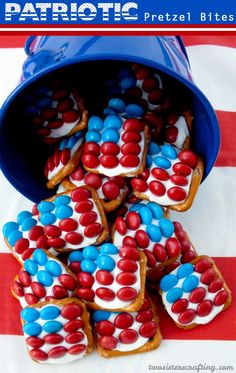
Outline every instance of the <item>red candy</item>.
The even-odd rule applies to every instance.
[[[43,285],[37,282],[32,282],[31,284],[31,288],[34,294],[35,295],[39,298],[42,298],[46,296],[46,291]]]
[[[147,258],[147,266],[151,268],[155,268],[156,264],[156,259],[154,255],[151,251],[147,250],[143,250],[143,251],[145,254]]]
[[[61,152],[60,159],[62,164],[65,165],[69,160],[71,156],[70,150],[67,148],[63,149]]]
[[[82,320],[78,320],[74,319],[76,320],[72,320],[66,323],[63,328],[66,332],[71,333],[76,331],[81,328],[83,328],[84,324]]]
[[[137,292],[134,288],[128,287],[122,287],[124,288],[119,289],[116,295],[117,295],[118,298],[123,301],[130,301],[135,299],[136,297],[137,299]]]
[[[120,258],[121,257],[125,259],[131,259],[136,261],[139,260],[140,256],[140,255],[137,249],[133,247],[126,246],[122,246],[119,251]]]
[[[165,194],[166,190],[165,186],[160,182],[158,181],[151,181],[149,185],[149,189],[150,189],[152,193],[160,197],[161,196],[163,196]]]
[[[153,321],[148,321],[144,323],[143,323],[139,330],[140,335],[145,338],[150,338],[154,336],[157,331],[158,327],[157,323]]]
[[[112,336],[103,336],[98,339],[99,346],[100,344],[103,348],[111,350],[116,348],[118,343],[118,342],[117,338],[116,338]]]
[[[108,320],[104,320],[99,322],[96,324],[96,331],[101,335],[112,335],[114,333],[115,329],[114,325],[109,321]]]
[[[93,301],[94,299],[95,294],[93,290],[88,288],[81,288],[77,290],[77,293],[78,297],[83,299],[87,301]]]
[[[137,155],[139,154],[141,149],[139,145],[135,143],[126,143],[121,146],[121,153],[124,155]]]
[[[214,305],[216,306],[220,306],[226,303],[226,302],[228,298],[228,292],[225,290],[221,290],[216,296],[214,300]]]
[[[66,218],[59,221],[59,226],[62,231],[68,232],[76,230],[78,228],[78,224],[74,219],[70,218]],[[61,235],[61,232],[60,233]]]
[[[75,211],[79,213],[88,212],[86,211],[91,211],[93,208],[93,202],[89,200],[83,200],[85,201],[81,201],[77,202],[76,206],[75,207]]]
[[[185,191],[185,190],[180,187],[173,187],[171,188],[167,191],[167,193],[168,197],[175,201],[179,202],[185,199],[187,195]]]
[[[49,248],[47,236],[45,235],[43,235],[37,239],[36,243],[36,247],[38,248],[47,249]],[[25,254],[27,250],[23,253],[24,254]],[[23,259],[23,254],[22,257]]]
[[[116,277],[116,280],[120,285],[127,286],[135,284],[137,280],[135,275],[133,273],[127,272],[121,272],[123,273],[119,273]]]
[[[162,262],[166,261],[168,256],[167,256],[165,248],[160,244],[159,245],[158,243],[153,246],[153,255],[154,253],[156,260],[157,258],[157,261],[162,263]]]
[[[21,254],[26,250],[29,248],[29,240],[25,238],[20,238],[22,239],[17,240],[14,246],[14,251],[15,249],[16,253]]]
[[[166,181],[169,180],[169,175],[166,170],[156,167],[154,168],[153,168],[151,172],[153,176],[157,179],[162,181]]]
[[[120,164],[124,167],[136,167],[140,164],[140,160],[138,156],[136,155],[132,155],[133,154],[129,155],[124,155],[124,156],[120,158]]]
[[[50,247],[57,248],[63,248],[65,246],[65,242],[64,239],[60,238],[49,238],[48,240],[48,244]]]
[[[114,320],[114,324],[116,328],[122,329],[126,329],[132,326],[134,320],[133,319],[132,315],[126,312],[121,312],[123,313],[119,313]]]
[[[95,237],[99,235],[102,229],[102,227],[100,223],[95,223],[90,225],[85,228],[84,233],[85,236],[90,238]]]
[[[138,312],[138,315],[136,317],[136,321],[142,323],[146,322],[150,320],[152,320],[153,316],[153,311],[149,309],[148,310],[144,310],[140,312]]]
[[[139,336],[137,332],[137,331],[130,329],[125,329],[120,333],[119,338],[120,342],[126,344],[130,344],[136,342]]]
[[[149,77],[144,79],[142,87],[144,91],[148,92],[155,89],[156,88],[158,88],[158,83],[156,78],[154,77]]]
[[[141,140],[141,136],[138,132],[134,131],[128,131],[124,132],[121,138],[123,142],[128,143],[139,143]]]
[[[26,338],[26,343],[31,347],[35,348],[39,348],[43,346],[45,342],[41,338],[37,337],[30,337]]]
[[[181,262],[182,263],[186,263],[190,262],[194,259],[195,259],[197,255],[195,251],[194,250],[190,250],[186,252],[182,255]]]
[[[194,318],[196,315],[196,314],[195,310],[191,309],[188,309],[184,311],[179,315],[178,320],[178,322],[181,324],[187,324],[191,322]]]
[[[188,176],[190,175],[192,171],[191,167],[190,167],[187,165],[183,163],[179,162],[173,165],[173,170],[177,175]]]
[[[179,117],[178,113],[174,112],[170,113],[167,117],[167,124],[170,126],[176,125],[175,124],[177,121]]]
[[[189,150],[183,150],[179,153],[178,157],[181,161],[189,166],[193,169],[195,168],[198,162],[198,158],[196,154]]]
[[[148,97],[148,101],[149,100],[151,104],[159,104],[162,98],[162,90],[160,89],[155,89],[157,90],[153,90],[149,93]]]
[[[137,71],[136,72],[136,76],[137,80],[142,80],[146,78],[150,75],[150,71],[147,68],[143,67],[139,67]]]
[[[73,108],[74,104],[72,99],[68,98],[66,99],[65,99],[59,102],[57,106],[57,110],[61,113],[65,113],[64,112],[69,110]]]
[[[100,162],[103,167],[108,168],[115,168],[119,163],[119,161],[117,157],[113,155],[104,155],[100,158]]]
[[[85,154],[92,154],[96,156],[99,156],[100,154],[100,148],[98,144],[94,142],[86,142],[84,145],[84,146],[83,150]]]
[[[76,287],[76,281],[71,275],[67,274],[63,274],[59,276],[58,279],[61,284],[61,285],[70,290],[74,290]]]
[[[57,226],[53,225],[48,225],[44,227],[45,234],[51,237],[60,237],[61,233],[61,231]]]
[[[165,129],[165,133],[164,137],[165,141],[172,144],[173,142],[174,144],[176,140],[178,135],[178,128],[173,126],[174,127],[170,126],[172,127],[168,127]]]
[[[78,344],[76,345],[75,345],[69,348],[67,352],[69,353],[67,354],[75,355],[83,353],[87,349],[86,345],[82,344]]]
[[[97,219],[97,213],[93,211],[87,211],[89,212],[85,212],[80,216],[79,223],[83,226],[87,226],[94,223]]]
[[[147,298],[145,298],[142,306],[140,310],[138,311],[140,312],[145,310],[149,310],[147,309],[151,308],[151,304],[149,299]]]
[[[179,241],[175,238],[173,237],[171,237],[166,240],[166,244],[165,247],[169,257],[173,258],[174,257],[179,255],[181,250],[181,249]]]
[[[210,268],[204,272],[201,276],[200,280],[203,284],[208,285],[215,279],[216,275],[216,273],[214,269],[212,268]]]
[[[58,346],[53,348],[48,352],[49,359],[50,358],[55,358],[55,359],[63,357],[66,353],[67,352],[67,348],[63,346]]]
[[[67,123],[71,123],[77,121],[79,119],[80,115],[78,111],[76,110],[71,110],[66,112],[65,112],[62,117],[62,120]]]
[[[148,185],[147,184],[144,180],[137,178],[133,178],[131,181],[131,185],[134,189],[135,190],[139,192],[144,192],[148,189]]]
[[[99,189],[102,184],[102,180],[100,175],[91,173],[87,173],[84,178],[84,180],[85,184],[90,186],[96,189],[96,190]]]
[[[117,199],[120,193],[120,189],[116,182],[111,180],[110,180],[105,183],[104,183],[102,187],[102,191],[104,195],[105,198],[111,200]]]
[[[86,272],[79,272],[77,276],[78,282],[81,286],[87,288],[91,288],[94,282],[94,277],[88,273]]]
[[[81,332],[74,332],[66,336],[65,341],[68,343],[73,344],[81,342],[84,338],[84,334]]]
[[[39,349],[36,348],[29,350],[29,354],[33,360],[40,361],[46,361],[48,359],[48,355],[43,351]]]
[[[117,266],[120,270],[126,272],[130,272],[132,273],[137,271],[138,267],[137,263],[133,260],[129,259],[120,259],[122,260],[118,261]]]
[[[68,293],[66,289],[63,287],[59,285],[54,285],[52,291],[53,289],[53,293],[56,299],[63,299],[68,297]]]
[[[139,179],[140,178],[144,180],[147,180],[148,179],[150,175],[150,172],[146,167],[143,172],[141,172],[143,173],[139,175]]]
[[[38,302],[38,299],[35,295],[28,293],[24,296],[26,302],[28,303],[26,304],[32,305]]]
[[[48,121],[52,120],[56,118],[58,113],[57,114],[57,110],[53,108],[49,108],[49,109],[42,110],[42,115],[43,119]]]
[[[71,176],[73,180],[81,181],[83,179],[84,175],[84,171],[82,167],[78,166],[77,169],[76,169],[72,172],[70,176]]]
[[[96,273],[96,279],[100,284],[105,285],[111,285],[113,283],[114,279],[112,275],[109,271],[105,270],[98,270]]]
[[[62,335],[54,333],[55,334],[48,334],[44,336],[44,341],[49,344],[57,344],[61,343],[64,339]]]
[[[44,231],[43,227],[39,226],[35,226],[31,228],[29,232],[29,239],[33,241],[36,241],[40,236],[44,235]]]
[[[101,145],[101,150],[104,155],[118,155],[120,151],[120,149],[118,145],[112,142],[106,142]]]
[[[71,320],[75,319],[81,315],[82,313],[82,309],[79,305],[75,304],[67,304],[63,306],[61,313],[62,317],[67,318],[65,319]]]
[[[29,274],[26,271],[22,270],[18,273],[18,278],[21,284],[25,287],[26,287],[30,286],[31,282],[31,278]]]
[[[197,310],[197,314],[202,317],[207,316],[211,311],[213,307],[213,303],[209,300],[204,300],[198,305]]]
[[[172,312],[177,314],[186,310],[188,305],[188,300],[186,299],[180,299],[176,301],[175,301],[172,306],[171,309]]]
[[[71,197],[73,202],[77,202],[86,200],[91,197],[90,191],[86,190],[88,189],[82,188],[78,188],[74,190],[71,193]]]
[[[23,286],[17,281],[13,281],[12,285],[12,289],[15,294],[20,297],[24,295],[24,293]]]
[[[202,273],[209,269],[210,267],[211,269],[211,264],[208,259],[202,258],[204,259],[200,259],[195,265],[195,271],[201,273]]]
[[[93,169],[99,166],[99,161],[98,157],[92,154],[83,154],[82,159],[83,165],[88,168]]]
[[[194,289],[191,293],[189,298],[190,302],[194,303],[198,303],[202,301],[204,299],[206,292],[205,288],[201,287],[198,287]]]
[[[188,181],[186,177],[181,175],[180,175],[175,174],[171,176],[170,179],[172,182],[173,183],[179,186],[186,186],[188,185]]]
[[[218,278],[214,280],[213,280],[209,286],[208,291],[212,293],[214,293],[220,290],[223,286],[224,282],[222,278]],[[19,275],[18,276],[19,278]]]
[[[134,237],[137,243],[138,247],[143,248],[147,248],[149,244],[149,239],[148,235],[145,231],[141,230],[140,230],[136,231],[136,232]]]
[[[123,241],[123,245],[125,246],[129,246],[137,248],[137,246],[136,242],[134,238],[130,236],[125,236],[127,237],[124,237]]]
[[[143,131],[144,127],[144,123],[140,120],[135,118],[129,118],[131,119],[127,119],[123,124],[123,129],[127,131],[134,131],[139,132]]]
[[[67,242],[71,244],[76,245],[80,244],[83,240],[83,236],[81,234],[74,232],[70,232],[66,234],[65,238]]]
[[[141,224],[141,220],[139,214],[136,212],[128,212],[126,216],[126,222],[129,229],[134,230],[138,229],[139,228]]]
[[[127,231],[127,227],[125,222],[123,218],[119,217],[117,217],[115,224],[116,230],[122,235],[124,235],[126,232]]]
[[[115,297],[115,293],[110,289],[103,287],[96,289],[96,291],[95,292],[98,297],[105,301],[111,302],[110,301],[114,300]]]

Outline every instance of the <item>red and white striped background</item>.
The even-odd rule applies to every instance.
[[[226,280],[233,293],[233,302],[231,307],[226,313],[219,315],[211,324],[186,331],[178,329],[172,322],[163,310],[160,310],[161,331],[164,339],[159,349],[144,355],[136,355],[117,359],[105,360],[94,353],[90,356],[72,364],[75,369],[81,369],[81,372],[91,372],[95,369],[99,372],[136,372],[148,372],[149,365],[192,365],[205,364],[211,366],[232,365],[236,371],[235,355],[236,341],[236,303],[235,299],[236,291],[236,246],[235,232],[236,210],[236,96],[235,92],[236,82],[236,36],[183,36],[186,45],[195,81],[209,99],[217,113],[219,119],[221,131],[221,148],[215,166],[206,180],[201,186],[194,204],[190,211],[183,213],[173,213],[172,217],[182,222],[198,252],[202,254],[206,254],[214,257]],[[53,367],[45,366],[41,367],[31,362],[27,355],[22,336],[19,315],[20,308],[18,302],[10,295],[10,284],[19,267],[7,249],[1,236],[0,241],[0,372],[12,373],[21,372],[37,373],[41,368],[45,373],[52,372]],[[26,38],[25,36],[0,36],[0,105],[15,86],[20,76],[22,63],[25,57],[22,47]],[[7,221],[13,219],[20,210],[30,208],[31,202],[22,197],[4,178],[0,172],[0,228]],[[69,368],[63,366],[57,366],[57,373],[64,372]]]

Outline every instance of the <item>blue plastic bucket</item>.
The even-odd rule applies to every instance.
[[[46,189],[45,180],[37,175],[37,169],[42,167],[42,150],[38,144],[32,143],[24,126],[17,114],[17,105],[27,89],[33,84],[49,74],[57,73],[59,69],[65,69],[69,72],[76,67],[76,73],[82,75],[96,69],[100,61],[108,61],[109,65],[113,61],[124,61],[135,62],[149,66],[168,75],[176,80],[183,86],[191,100],[192,109],[195,120],[193,138],[193,149],[204,158],[205,165],[204,178],[208,175],[217,157],[220,139],[219,128],[215,113],[209,101],[193,82],[188,58],[184,47],[181,38],[172,36],[157,37],[153,36],[96,36],[92,37],[70,36],[46,36],[44,37],[31,37],[26,41],[25,50],[28,56],[23,66],[22,78],[19,84],[3,104],[0,115],[0,165],[5,176],[18,191],[30,199],[36,202],[49,196],[51,192]]]

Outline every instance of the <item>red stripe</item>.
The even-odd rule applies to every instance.
[[[0,36],[0,48],[19,48],[23,47],[25,42],[27,38],[26,36]]]
[[[234,36],[223,35],[213,36],[214,35],[206,36],[207,35],[199,36],[200,35],[194,36],[189,36],[183,35],[183,40],[186,46],[201,45],[215,45],[229,47],[236,48],[236,37]]]
[[[221,133],[221,143],[220,150],[215,166],[225,166],[229,167],[232,166],[236,166],[236,130],[235,132],[236,124],[236,112],[231,112],[217,111],[217,116],[219,121]]]
[[[233,302],[230,308],[225,312],[217,316],[214,321],[207,325],[198,327],[192,330],[183,330],[178,328],[169,317],[162,307],[162,305],[158,306],[158,314],[160,318],[161,331],[164,339],[173,339],[222,340],[236,340],[236,328],[232,327],[233,323],[235,322],[236,302],[233,297]],[[0,281],[1,307],[0,330],[0,334],[14,335],[18,335],[22,334],[19,316],[20,310],[19,302],[14,298],[12,296],[10,292],[10,285],[13,279],[20,267],[11,254],[0,254]],[[219,267],[227,283],[234,294],[236,290],[236,258],[215,258],[216,263]]]

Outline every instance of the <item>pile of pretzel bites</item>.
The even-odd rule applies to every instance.
[[[22,267],[12,282],[12,294],[22,305],[21,318],[25,341],[31,358],[40,363],[67,363],[87,355],[95,348],[104,358],[149,351],[157,348],[162,340],[158,316],[158,309],[152,294],[160,294],[166,311],[177,326],[184,329],[208,323],[231,304],[231,294],[219,270],[211,258],[198,255],[182,225],[170,219],[170,210],[184,211],[191,207],[204,171],[203,160],[191,148],[191,136],[194,123],[191,108],[174,99],[160,74],[142,65],[120,63],[120,67],[106,83],[106,103],[99,113],[91,114],[85,100],[78,95],[77,88],[68,80],[48,77],[43,84],[34,85],[22,101],[21,107],[25,120],[49,154],[44,167],[45,185],[55,193],[52,197],[32,206],[32,211],[21,211],[14,221],[6,223],[3,228],[4,240]]]

